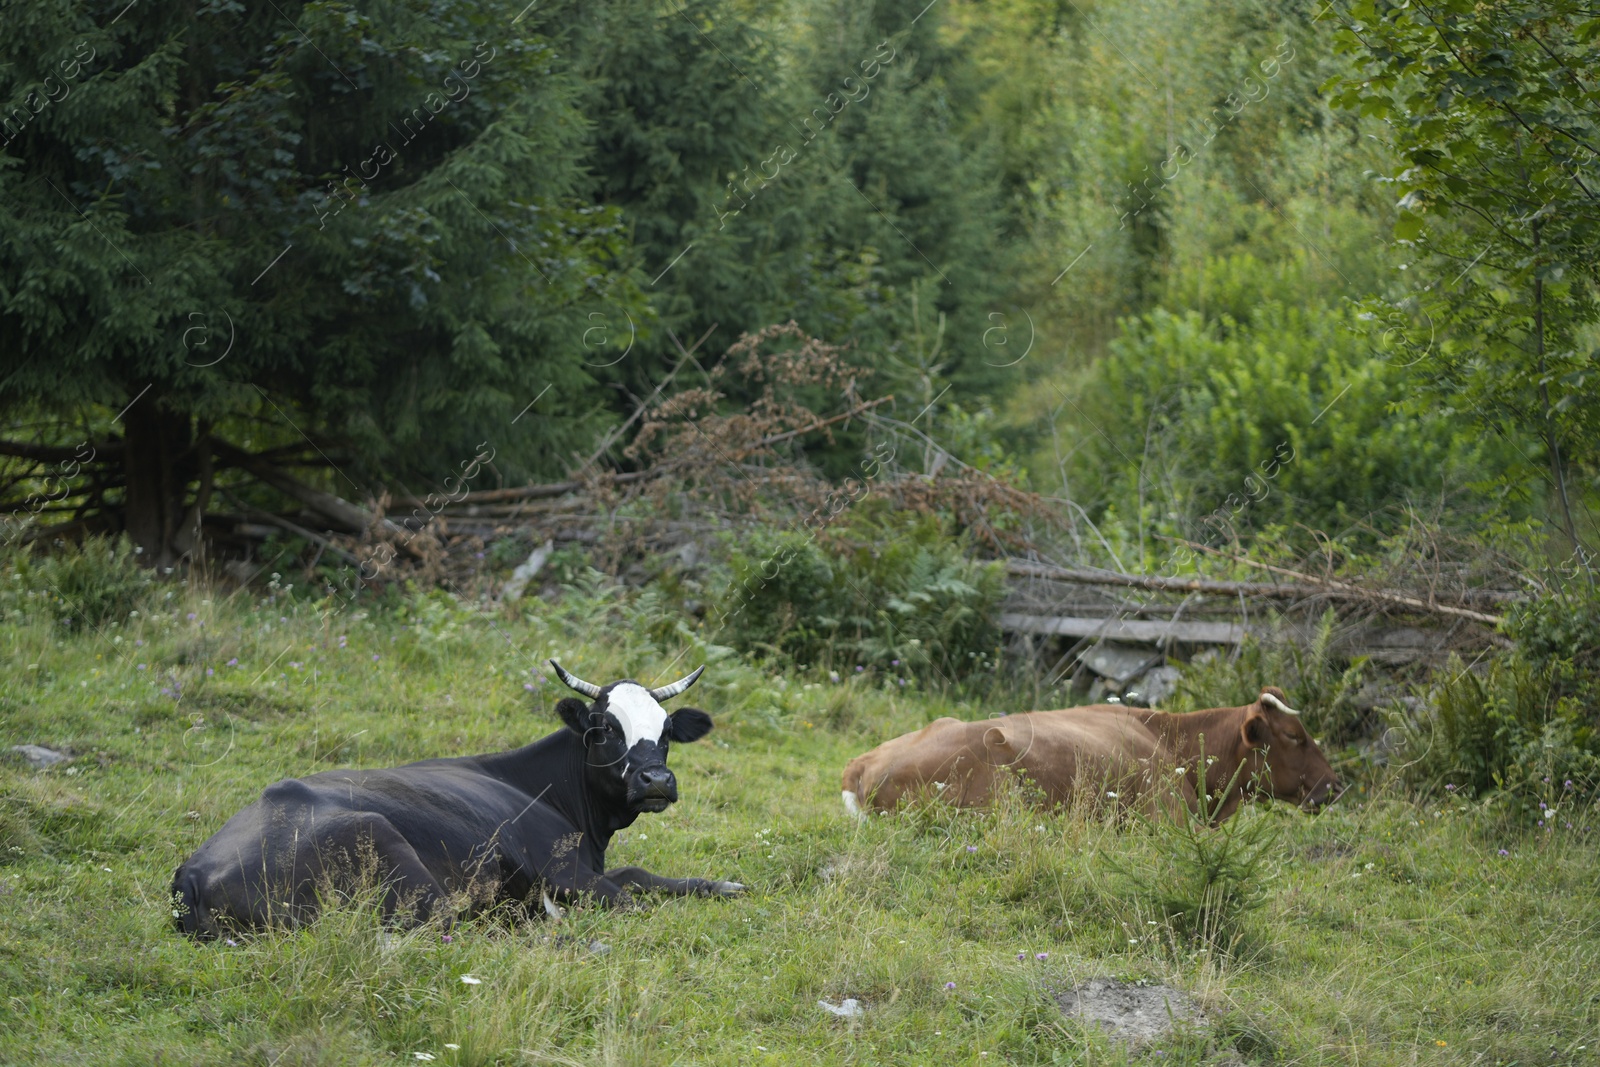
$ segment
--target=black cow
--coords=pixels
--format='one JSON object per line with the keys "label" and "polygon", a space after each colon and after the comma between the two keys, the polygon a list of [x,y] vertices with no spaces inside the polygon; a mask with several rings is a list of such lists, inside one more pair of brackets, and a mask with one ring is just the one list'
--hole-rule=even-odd
{"label": "black cow", "polygon": [[627,904],[632,889],[727,897],[745,889],[736,882],[659,877],[635,866],[605,870],[605,853],[613,833],[632,824],[641,812],[660,812],[678,799],[676,779],[666,765],[669,741],[694,742],[712,729],[709,715],[693,707],[666,714],[660,702],[684,692],[705,669],[656,690],[625,679],[602,687],[577,679],[550,661],[562,681],[594,702],[563,698],[555,709],[567,727],[522,749],[488,755],[425,760],[386,770],[337,770],[279,782],[230,820],[176,870],[172,888],[177,929],[204,940],[228,929],[296,924],[312,918],[324,888],[347,889],[359,875],[381,877],[383,911],[387,919],[418,923],[464,899],[479,907],[504,902],[529,903],[537,892],[546,904],[588,893],[608,903]]}

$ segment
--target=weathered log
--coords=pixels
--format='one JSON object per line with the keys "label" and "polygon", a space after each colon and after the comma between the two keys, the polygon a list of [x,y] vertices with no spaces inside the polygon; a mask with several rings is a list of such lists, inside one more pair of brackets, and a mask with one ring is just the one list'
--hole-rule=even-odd
{"label": "weathered log", "polygon": [[1101,618],[1053,617],[1007,613],[1000,616],[999,625],[1003,631],[1084,638],[1089,637],[1145,643],[1178,642],[1201,644],[1239,644],[1250,632],[1243,624],[1230,622],[1179,622]]}

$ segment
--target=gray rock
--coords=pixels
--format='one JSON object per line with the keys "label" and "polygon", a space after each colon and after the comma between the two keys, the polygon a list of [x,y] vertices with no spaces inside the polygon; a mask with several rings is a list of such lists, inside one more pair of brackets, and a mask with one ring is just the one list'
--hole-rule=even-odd
{"label": "gray rock", "polygon": [[1153,653],[1148,647],[1105,642],[1083,653],[1080,659],[1093,672],[1122,686],[1162,659],[1161,653]]}
{"label": "gray rock", "polygon": [[1116,1039],[1138,1045],[1167,1036],[1178,1025],[1205,1026],[1209,1021],[1203,1010],[1187,995],[1171,987],[1157,984],[1125,983],[1107,979],[1093,979],[1058,997],[1060,1006],[1066,1017],[1101,1027]]}
{"label": "gray rock", "polygon": [[1177,682],[1181,677],[1181,672],[1178,668],[1170,666],[1158,666],[1148,671],[1126,691],[1126,699],[1128,703],[1146,707],[1160,707],[1175,691]]}
{"label": "gray rock", "polygon": [[553,540],[548,539],[543,545],[533,551],[528,558],[513,571],[502,592],[501,598],[503,602],[513,602],[521,597],[529,582],[538,575],[553,552]]}
{"label": "gray rock", "polygon": [[855,1017],[864,1014],[864,1009],[857,998],[845,998],[839,1005],[835,1005],[826,1000],[819,1000],[818,1005],[825,1010],[838,1017]]}
{"label": "gray rock", "polygon": [[45,769],[70,760],[70,756],[45,747],[29,744],[12,746],[11,751],[20,755],[35,769]]}

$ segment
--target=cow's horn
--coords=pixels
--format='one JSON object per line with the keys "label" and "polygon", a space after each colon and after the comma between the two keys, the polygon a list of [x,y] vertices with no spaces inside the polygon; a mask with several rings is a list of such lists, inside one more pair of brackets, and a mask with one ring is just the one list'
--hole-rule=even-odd
{"label": "cow's horn", "polygon": [[651,696],[659,702],[681,694],[694,684],[705,669],[704,664],[683,678],[668,685],[650,690]]}
{"label": "cow's horn", "polygon": [[1288,706],[1282,701],[1270,693],[1262,693],[1259,699],[1263,702],[1268,702],[1282,711],[1293,716],[1300,716],[1301,712]]}
{"label": "cow's horn", "polygon": [[600,687],[570,674],[552,659],[548,661],[561,681],[574,690],[591,698],[598,698],[601,692]]}

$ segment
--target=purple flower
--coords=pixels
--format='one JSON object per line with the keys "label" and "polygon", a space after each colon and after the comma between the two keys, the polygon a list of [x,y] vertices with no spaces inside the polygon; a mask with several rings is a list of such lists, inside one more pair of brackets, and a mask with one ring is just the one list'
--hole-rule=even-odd
{"label": "purple flower", "polygon": [[1503,848],[1498,851],[1498,855],[1503,856],[1509,856],[1509,851]]}
{"label": "purple flower", "polygon": [[147,664],[141,663],[136,666],[138,670],[142,671],[147,669]]}
{"label": "purple flower", "polygon": [[1447,783],[1445,787],[1447,791],[1455,791],[1457,787],[1452,783]]}
{"label": "purple flower", "polygon": [[530,683],[524,683],[523,687],[525,690],[530,692],[534,691],[534,685]]}
{"label": "purple flower", "polygon": [[289,666],[293,669],[299,669],[302,667],[302,663],[297,661],[290,661]]}
{"label": "purple flower", "polygon": [[1547,776],[1546,776],[1541,780],[1545,783],[1549,783],[1551,779]]}
{"label": "purple flower", "polygon": [[1541,827],[1545,825],[1545,823],[1543,819],[1539,819],[1537,825]]}
{"label": "purple flower", "polygon": [[1569,779],[1564,782],[1564,788],[1568,790],[1574,788],[1573,782]]}
{"label": "purple flower", "polygon": [[864,667],[861,665],[856,665],[855,669],[857,673],[864,671]]}
{"label": "purple flower", "polygon": [[142,639],[136,639],[134,643],[136,647],[141,647],[145,644]]}
{"label": "purple flower", "polygon": [[896,667],[900,665],[900,661],[898,659],[894,659],[891,661],[891,665]]}
{"label": "purple flower", "polygon": [[280,624],[286,624],[288,620],[284,617],[280,616]]}
{"label": "purple flower", "polygon": [[452,936],[447,933],[442,935],[442,939],[443,943],[449,944],[452,940]]}
{"label": "purple flower", "polygon": [[475,553],[475,558],[480,559],[480,560],[485,558],[485,553],[480,551],[480,552]]}
{"label": "purple flower", "polygon": [[1048,960],[1048,953],[1045,952],[1035,953],[1035,960],[1041,962]]}
{"label": "purple flower", "polygon": [[1546,809],[1547,805],[1544,801],[1539,801],[1539,808],[1542,810]]}
{"label": "purple flower", "polygon": [[225,940],[225,945],[232,947],[237,947],[238,943],[230,938]]}
{"label": "purple flower", "polygon": [[968,845],[965,850],[969,853],[974,853],[978,851],[978,847],[974,845]]}
{"label": "purple flower", "polygon": [[952,982],[947,982],[944,987],[948,991],[956,989],[956,983]]}
{"label": "purple flower", "polygon": [[375,652],[372,656],[372,660],[375,662],[379,661],[380,655]]}
{"label": "purple flower", "polygon": [[237,657],[234,657],[229,660],[226,665],[232,667],[236,667],[239,665],[239,661]]}
{"label": "purple flower", "polygon": [[214,669],[209,666],[206,670],[207,676],[214,676]]}
{"label": "purple flower", "polygon": [[1019,951],[1017,954],[1018,961],[1025,961],[1026,957],[1026,953]]}

